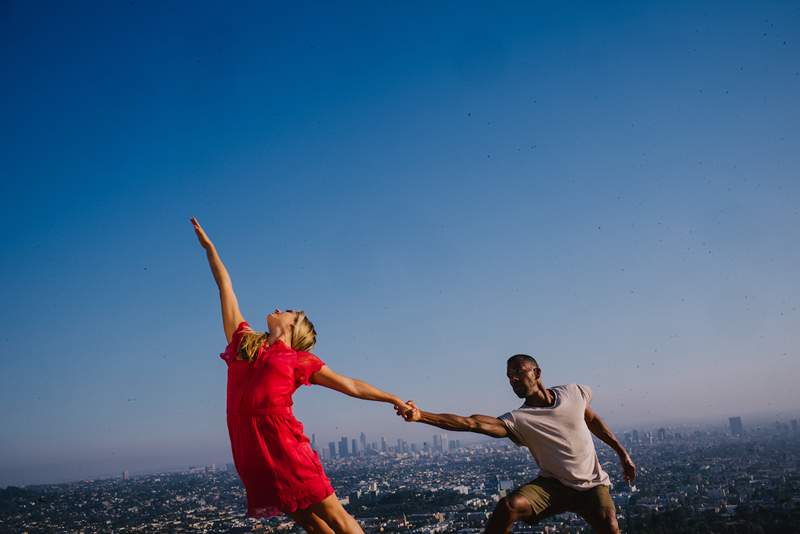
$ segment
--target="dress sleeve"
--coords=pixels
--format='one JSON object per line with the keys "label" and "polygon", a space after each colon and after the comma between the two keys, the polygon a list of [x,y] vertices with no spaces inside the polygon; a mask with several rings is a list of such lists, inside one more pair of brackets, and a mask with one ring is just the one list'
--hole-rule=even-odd
{"label": "dress sleeve", "polygon": [[245,321],[241,322],[233,333],[230,343],[226,347],[225,351],[220,354],[220,358],[224,360],[229,364],[237,359],[238,352],[241,341],[244,334],[252,331],[250,325]]}
{"label": "dress sleeve", "polygon": [[310,379],[312,375],[321,369],[326,363],[312,353],[301,351],[297,351],[297,362],[295,370],[295,386],[298,387],[302,385],[311,385]]}

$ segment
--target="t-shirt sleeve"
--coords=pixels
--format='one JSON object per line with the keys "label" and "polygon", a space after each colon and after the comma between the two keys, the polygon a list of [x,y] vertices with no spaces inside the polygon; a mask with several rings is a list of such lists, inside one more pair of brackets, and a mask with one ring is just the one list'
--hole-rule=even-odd
{"label": "t-shirt sleeve", "polygon": [[519,439],[515,423],[514,422],[513,414],[510,412],[508,412],[498,417],[498,418],[506,427],[509,434],[508,438],[518,446],[522,446],[521,440]]}
{"label": "t-shirt sleeve", "polygon": [[243,335],[252,331],[250,325],[245,321],[241,322],[233,333],[231,340],[224,351],[219,356],[229,364],[237,358],[239,348]]}
{"label": "t-shirt sleeve", "polygon": [[310,352],[297,351],[297,362],[295,370],[295,386],[298,387],[302,385],[311,385],[310,379],[312,375],[321,369],[326,363]]}
{"label": "t-shirt sleeve", "polygon": [[586,385],[576,384],[578,390],[588,406],[591,402],[592,396],[592,389]]}

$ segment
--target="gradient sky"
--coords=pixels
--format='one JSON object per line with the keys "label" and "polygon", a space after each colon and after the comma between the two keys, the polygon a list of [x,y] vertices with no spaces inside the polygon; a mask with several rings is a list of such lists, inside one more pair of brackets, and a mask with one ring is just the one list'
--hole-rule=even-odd
{"label": "gradient sky", "polygon": [[[0,1],[0,229],[4,249],[0,258],[0,487],[231,460],[225,418],[225,365],[217,356],[225,345],[215,284],[187,219],[197,215],[228,265],[244,316],[260,328],[273,307],[306,309],[320,332],[316,351],[334,370],[369,381],[434,411],[498,414],[520,405],[505,381],[505,357],[520,351],[538,356],[546,384],[580,382],[594,387],[594,407],[617,431],[650,423],[760,414],[798,416],[800,265],[800,6],[796,2],[478,3],[371,2],[351,5],[165,2],[20,2]],[[312,387],[296,394],[296,414],[323,445],[342,436],[429,441],[434,429],[397,420],[391,408]]]}

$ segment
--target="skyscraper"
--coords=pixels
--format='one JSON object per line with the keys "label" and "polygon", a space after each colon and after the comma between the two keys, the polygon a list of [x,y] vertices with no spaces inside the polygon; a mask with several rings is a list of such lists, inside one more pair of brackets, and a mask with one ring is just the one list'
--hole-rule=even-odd
{"label": "skyscraper", "polygon": [[356,439],[352,439],[351,442],[351,455],[353,456],[357,456],[358,451]]}
{"label": "skyscraper", "polygon": [[128,470],[124,470],[122,473],[122,480],[125,481],[129,480],[129,474]]}
{"label": "skyscraper", "polygon": [[339,457],[342,458],[349,456],[348,449],[348,438],[343,436],[340,440],[339,445]]}
{"label": "skyscraper", "polygon": [[731,434],[735,436],[739,436],[743,435],[743,427],[741,417],[737,416],[738,417],[733,417],[729,418],[729,422]]}
{"label": "skyscraper", "polygon": [[363,453],[366,451],[367,447],[367,442],[365,434],[361,431],[359,439],[360,443],[360,449]]}
{"label": "skyscraper", "polygon": [[336,457],[336,443],[334,442],[329,442],[328,446],[329,448],[329,455],[331,459],[337,458]]}
{"label": "skyscraper", "polygon": [[381,437],[381,442],[380,451],[384,453],[388,452],[387,451],[387,444],[384,436]]}

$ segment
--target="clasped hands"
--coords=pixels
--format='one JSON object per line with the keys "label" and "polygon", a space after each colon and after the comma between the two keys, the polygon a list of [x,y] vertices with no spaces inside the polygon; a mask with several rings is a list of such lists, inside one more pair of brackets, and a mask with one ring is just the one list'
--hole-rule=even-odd
{"label": "clasped hands", "polygon": [[402,404],[396,404],[395,406],[396,414],[401,417],[406,421],[409,422],[419,421],[421,418],[421,412],[420,410],[413,401],[409,400]]}

